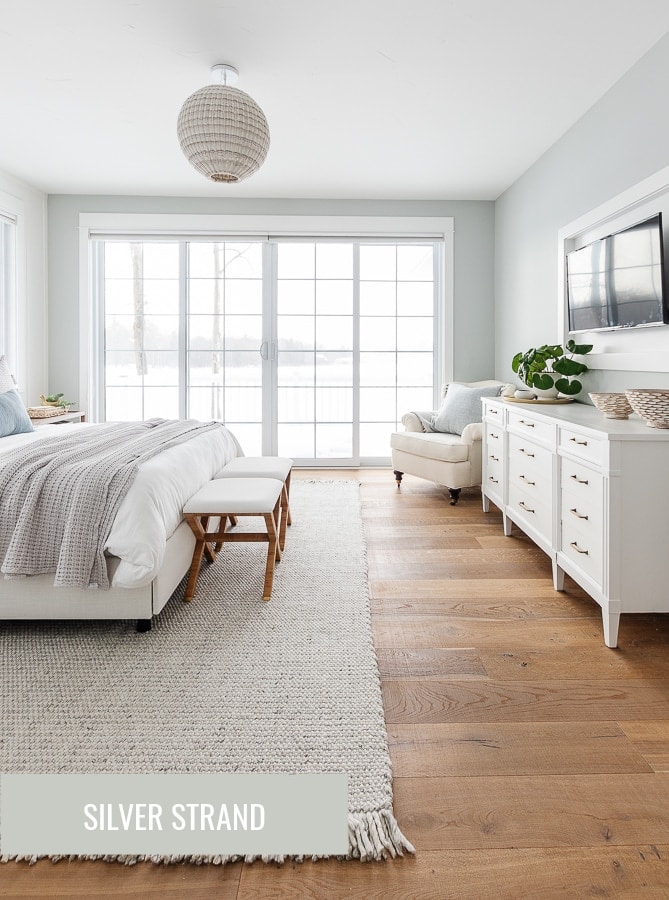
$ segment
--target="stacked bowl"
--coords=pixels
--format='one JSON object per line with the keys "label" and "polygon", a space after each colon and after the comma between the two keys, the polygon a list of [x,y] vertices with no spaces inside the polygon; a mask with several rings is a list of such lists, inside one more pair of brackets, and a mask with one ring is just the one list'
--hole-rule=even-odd
{"label": "stacked bowl", "polygon": [[645,420],[648,426],[656,428],[669,428],[669,389],[632,389],[625,392],[627,398],[632,408],[639,416]]}
{"label": "stacked bowl", "polygon": [[625,393],[607,392],[591,392],[589,396],[596,408],[602,412],[606,418],[617,419],[627,419],[633,409]]}

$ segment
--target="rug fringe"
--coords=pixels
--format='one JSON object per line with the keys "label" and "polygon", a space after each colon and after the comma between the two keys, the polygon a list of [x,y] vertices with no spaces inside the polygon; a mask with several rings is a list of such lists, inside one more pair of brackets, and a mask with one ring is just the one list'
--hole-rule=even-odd
{"label": "rug fringe", "polygon": [[384,809],[379,811],[349,814],[349,858],[358,858],[362,861],[386,859],[404,855],[404,852],[415,853],[415,848],[402,833],[393,814],[390,810]]}
{"label": "rug fringe", "polygon": [[[362,862],[382,860],[416,852],[413,846],[402,833],[391,810],[384,809],[379,811],[348,814],[349,852],[346,859],[357,859]],[[165,864],[224,865],[242,860],[248,863],[258,861],[282,865],[287,859],[302,863],[306,857],[314,861],[329,858],[325,856],[283,855],[217,855],[213,856],[203,855],[80,855],[36,855],[0,855],[0,863],[26,862],[33,866],[39,859],[47,858],[56,863],[62,860],[100,860],[119,863],[130,866],[142,862],[152,862],[156,864]]]}

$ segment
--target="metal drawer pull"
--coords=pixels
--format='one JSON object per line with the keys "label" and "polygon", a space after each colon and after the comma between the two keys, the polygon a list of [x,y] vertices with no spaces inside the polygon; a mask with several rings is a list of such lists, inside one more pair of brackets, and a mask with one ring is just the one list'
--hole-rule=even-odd
{"label": "metal drawer pull", "polygon": [[590,555],[588,550],[582,550],[582,549],[578,547],[578,545],[576,541],[570,543],[570,546],[574,548],[578,553],[586,555]]}
{"label": "metal drawer pull", "polygon": [[491,432],[489,435],[490,438],[494,439],[498,439],[500,437],[496,434]]}
{"label": "metal drawer pull", "polygon": [[532,481],[530,481],[522,474],[518,477],[529,485],[534,486],[536,485],[536,482]]}
{"label": "metal drawer pull", "polygon": [[581,441],[574,437],[573,437],[569,439],[570,441],[582,446],[588,446],[588,441]]}
{"label": "metal drawer pull", "polygon": [[519,448],[519,452],[522,453],[531,458],[534,458],[535,454],[528,451],[523,448]]}
{"label": "metal drawer pull", "polygon": [[491,454],[490,457],[490,459],[496,462],[500,461],[499,460],[499,458]]}
{"label": "metal drawer pull", "polygon": [[489,480],[494,483],[497,484],[499,483],[498,479],[494,478],[493,476],[489,476]]}
{"label": "metal drawer pull", "polygon": [[589,484],[589,480],[585,480],[579,479],[577,475],[573,474],[569,476],[569,477],[577,482],[577,483],[587,485]]}
{"label": "metal drawer pull", "polygon": [[523,508],[526,511],[530,513],[535,513],[535,510],[530,508],[525,505],[524,501],[519,501],[519,506]]}
{"label": "metal drawer pull", "polygon": [[575,508],[571,508],[570,511],[573,514],[578,518],[584,520],[588,520],[589,516],[578,513],[577,509]]}
{"label": "metal drawer pull", "polygon": [[523,425],[527,427],[533,428],[535,427],[535,423],[527,422],[524,420],[519,420],[519,424]]}

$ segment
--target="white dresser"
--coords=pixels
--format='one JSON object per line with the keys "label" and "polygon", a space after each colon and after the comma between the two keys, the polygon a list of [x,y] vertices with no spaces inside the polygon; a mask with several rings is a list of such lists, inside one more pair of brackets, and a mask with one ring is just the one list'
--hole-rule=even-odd
{"label": "white dresser", "polygon": [[522,404],[496,399],[483,399],[483,509],[488,512],[490,500],[503,512],[504,533],[508,535],[514,522],[551,557],[555,590],[562,590],[565,571],[601,605],[606,646],[616,647],[620,613],[669,611],[669,430],[651,428],[635,415],[628,420],[607,420],[598,410],[584,404]]}

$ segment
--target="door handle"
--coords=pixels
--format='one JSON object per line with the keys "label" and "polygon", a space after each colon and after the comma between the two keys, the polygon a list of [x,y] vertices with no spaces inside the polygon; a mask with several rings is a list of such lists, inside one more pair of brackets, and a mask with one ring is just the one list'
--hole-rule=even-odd
{"label": "door handle", "polygon": [[264,360],[269,360],[269,342],[263,341],[260,346],[259,351],[260,356]]}

